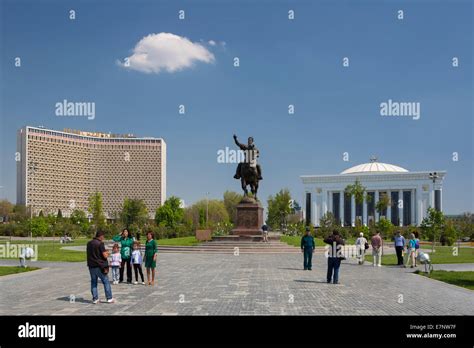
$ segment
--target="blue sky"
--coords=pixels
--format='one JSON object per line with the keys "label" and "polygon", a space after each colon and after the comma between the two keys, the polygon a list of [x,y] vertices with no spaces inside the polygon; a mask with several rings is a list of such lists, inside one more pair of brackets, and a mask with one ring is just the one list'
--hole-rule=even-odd
{"label": "blue sky", "polygon": [[[217,163],[217,150],[233,146],[232,134],[236,133],[242,141],[252,134],[260,150],[264,179],[261,183],[260,198],[264,199],[286,186],[301,204],[304,189],[298,176],[310,174],[335,174],[351,166],[366,162],[374,154],[380,161],[398,165],[412,171],[448,170],[443,192],[444,208],[447,214],[473,210],[473,79],[472,50],[473,35],[472,2],[466,1],[101,1],[6,1],[1,2],[1,106],[0,127],[1,143],[0,197],[16,201],[16,172],[15,168],[16,130],[25,125],[41,125],[54,129],[69,128],[160,137],[168,144],[168,195],[177,195],[190,204],[209,193],[212,198],[220,198],[225,190],[240,190],[240,184],[232,178],[236,165]],[[174,72],[146,73],[121,67],[116,61],[132,55],[132,50],[143,37],[162,32],[184,37],[205,47],[214,57],[213,63],[196,62],[193,67]],[[388,100],[421,102],[421,118],[416,121],[409,118],[380,116],[379,104]],[[96,116],[93,121],[83,117],[56,117],[54,104],[63,100],[96,102]],[[295,10],[295,21],[287,20],[288,9]],[[452,68],[451,57],[459,57],[459,68]],[[14,57],[22,57],[22,67],[14,67]],[[350,67],[342,67],[342,57],[350,57]],[[186,20],[178,20],[179,9],[186,10]],[[179,104],[185,104],[186,115],[178,115]],[[295,104],[295,115],[288,115],[288,104]],[[69,9],[76,10],[76,20],[69,20]],[[398,9],[404,10],[405,20],[397,20]],[[240,57],[240,68],[233,67],[233,57]],[[343,162],[342,152],[349,152],[350,162]],[[452,162],[452,152],[459,152],[459,161]],[[209,39],[224,44],[208,45]]]}

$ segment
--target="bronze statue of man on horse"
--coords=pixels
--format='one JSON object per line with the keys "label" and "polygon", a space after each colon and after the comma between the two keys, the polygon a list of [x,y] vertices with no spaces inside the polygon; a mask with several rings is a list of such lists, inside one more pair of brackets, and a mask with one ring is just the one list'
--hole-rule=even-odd
{"label": "bronze statue of man on horse", "polygon": [[244,153],[244,162],[239,163],[234,176],[235,179],[240,179],[242,188],[245,196],[248,196],[247,186],[250,186],[251,191],[255,199],[257,199],[257,194],[259,182],[262,178],[262,173],[260,165],[257,163],[257,159],[259,156],[259,151],[255,146],[253,137],[249,137],[247,144],[243,144],[238,142],[236,134],[233,135],[235,143]]}

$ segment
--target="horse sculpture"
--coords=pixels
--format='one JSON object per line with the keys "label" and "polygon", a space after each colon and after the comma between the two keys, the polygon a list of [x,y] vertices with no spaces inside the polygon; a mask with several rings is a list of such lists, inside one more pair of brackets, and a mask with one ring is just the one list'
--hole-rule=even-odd
{"label": "horse sculpture", "polygon": [[247,186],[250,186],[250,190],[254,198],[257,199],[257,193],[259,185],[258,172],[256,166],[253,166],[249,163],[242,163],[241,168],[241,173],[240,177],[241,181],[241,186],[244,192],[244,196],[248,196],[248,191]]}

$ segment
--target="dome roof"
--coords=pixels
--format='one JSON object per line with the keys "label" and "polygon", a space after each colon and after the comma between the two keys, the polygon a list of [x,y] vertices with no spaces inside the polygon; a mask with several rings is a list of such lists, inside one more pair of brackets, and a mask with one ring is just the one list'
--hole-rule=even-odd
{"label": "dome roof", "polygon": [[374,162],[366,163],[355,166],[347,169],[339,174],[354,174],[359,173],[368,174],[372,173],[376,174],[383,173],[395,173],[408,172],[408,170],[398,166],[390,164],[378,162]]}

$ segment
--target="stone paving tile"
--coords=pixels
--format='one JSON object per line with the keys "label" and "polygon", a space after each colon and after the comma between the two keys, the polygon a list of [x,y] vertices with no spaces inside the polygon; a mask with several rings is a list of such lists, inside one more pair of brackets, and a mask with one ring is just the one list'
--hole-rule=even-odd
{"label": "stone paving tile", "polygon": [[[154,287],[122,284],[113,285],[114,296],[117,300],[116,304],[101,303],[94,306],[90,301],[89,276],[85,263],[41,263],[43,270],[4,277],[0,280],[0,315],[7,315],[108,315],[311,315],[474,315],[474,292],[413,274],[409,269],[387,267],[375,268],[368,264],[359,267],[353,260],[344,261],[341,267],[340,285],[325,284],[326,260],[323,255],[315,255],[313,271],[302,271],[302,256],[293,254],[272,254],[268,255],[250,254],[237,256],[222,254],[159,254],[157,280]],[[99,283],[99,294],[104,299],[103,285]],[[75,295],[75,303],[69,301],[70,295]],[[0,265],[9,264],[9,260],[1,260]]]}

